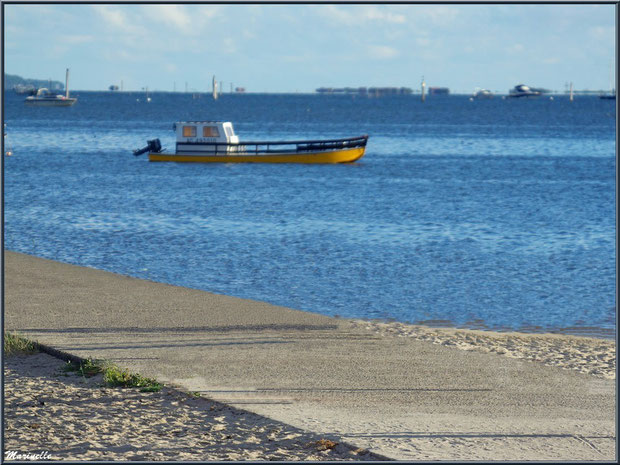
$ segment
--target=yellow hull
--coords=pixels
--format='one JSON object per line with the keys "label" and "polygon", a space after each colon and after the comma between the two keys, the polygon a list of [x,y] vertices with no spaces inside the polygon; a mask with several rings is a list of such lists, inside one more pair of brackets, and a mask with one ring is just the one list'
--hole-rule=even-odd
{"label": "yellow hull", "polygon": [[317,164],[347,163],[356,161],[364,155],[365,151],[365,147],[359,147],[348,149],[331,151],[275,154],[239,154],[217,155],[199,155],[181,154],[149,153],[149,161],[155,161],[187,162],[204,163],[294,163]]}

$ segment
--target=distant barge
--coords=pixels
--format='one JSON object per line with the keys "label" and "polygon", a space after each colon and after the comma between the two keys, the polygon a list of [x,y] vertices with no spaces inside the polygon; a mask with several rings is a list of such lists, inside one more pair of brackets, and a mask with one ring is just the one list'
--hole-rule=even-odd
{"label": "distant barge", "polygon": [[173,127],[176,134],[176,148],[174,153],[165,152],[159,139],[149,140],[146,147],[132,152],[137,156],[148,152],[149,161],[187,162],[202,163],[293,163],[316,164],[349,163],[358,160],[364,155],[368,137],[367,135],[352,138],[321,140],[277,141],[248,141],[240,142],[231,122],[207,121],[176,122]]}

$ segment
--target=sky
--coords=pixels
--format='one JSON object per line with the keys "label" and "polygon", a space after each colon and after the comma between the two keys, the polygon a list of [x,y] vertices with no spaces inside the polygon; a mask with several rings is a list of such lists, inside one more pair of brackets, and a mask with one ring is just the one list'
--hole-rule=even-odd
{"label": "sky", "polygon": [[615,4],[536,4],[532,5],[438,4],[355,5],[335,4],[235,5],[195,4],[4,4],[4,72],[30,78],[64,81],[66,68],[70,68],[70,90],[106,90],[111,84],[122,85],[124,90],[185,91],[210,92],[213,74],[223,85],[223,91],[242,86],[249,92],[311,92],[320,87],[409,87],[418,91],[423,76],[427,86],[447,86],[452,93],[471,93],[478,87],[504,93],[519,83],[563,92],[572,81],[575,89],[609,89],[615,72]]}

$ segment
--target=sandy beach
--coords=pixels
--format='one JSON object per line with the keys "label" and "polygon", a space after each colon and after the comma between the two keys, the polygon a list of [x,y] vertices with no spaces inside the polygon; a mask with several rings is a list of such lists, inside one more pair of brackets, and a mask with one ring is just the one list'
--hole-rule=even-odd
{"label": "sandy beach", "polygon": [[408,337],[431,342],[435,344],[467,351],[472,350],[503,355],[507,357],[539,363],[608,379],[616,379],[616,345],[614,340],[555,334],[531,334],[511,332],[502,333],[490,331],[443,328],[433,328],[396,322],[387,322],[360,320],[349,320],[353,327],[367,329],[383,336]]}
{"label": "sandy beach", "polygon": [[[93,386],[97,381],[55,375],[59,361],[44,354],[6,359],[7,445],[23,451],[25,441],[58,457],[185,460],[189,459],[370,460],[373,454],[401,460],[614,460],[615,456],[615,341],[601,339],[542,334],[499,333],[332,318],[257,302],[134,279],[101,271],[6,252],[6,329],[79,357],[104,359],[167,384],[162,393],[143,393]],[[38,398],[57,409],[69,407],[67,415],[52,415],[35,402]],[[53,438],[61,429],[89,434]],[[339,447],[327,449],[321,439],[341,443]],[[123,434],[123,430],[141,424],[137,434]],[[199,399],[182,392],[200,393]],[[170,415],[170,421],[154,421]]]}
{"label": "sandy beach", "polygon": [[159,392],[141,392],[135,388],[111,388],[104,385],[101,374],[87,378],[72,372],[63,372],[64,362],[44,353],[38,354],[9,356],[5,362],[5,409],[6,413],[5,450],[25,454],[48,454],[50,460],[117,460],[234,461],[263,460],[287,461],[356,460],[372,461],[378,458],[362,449],[353,448],[260,416],[183,392],[165,387]]}

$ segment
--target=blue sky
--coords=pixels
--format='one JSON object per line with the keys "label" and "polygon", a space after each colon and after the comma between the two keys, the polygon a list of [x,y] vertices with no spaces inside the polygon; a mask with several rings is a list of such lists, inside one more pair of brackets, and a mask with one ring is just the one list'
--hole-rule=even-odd
{"label": "blue sky", "polygon": [[64,81],[64,68],[71,68],[71,90],[103,90],[122,81],[125,90],[149,89],[166,91],[191,89],[209,91],[214,73],[228,91],[231,85],[245,87],[248,92],[313,92],[317,87],[402,86],[418,89],[423,75],[428,86],[447,86],[452,92],[471,93],[477,86],[505,93],[518,82],[563,91],[567,82],[572,81],[576,89],[608,89],[615,56],[615,5],[380,5],[205,5],[177,4],[133,5],[112,3],[104,5],[77,4],[69,5],[5,5],[4,44],[5,72],[26,77]]}

